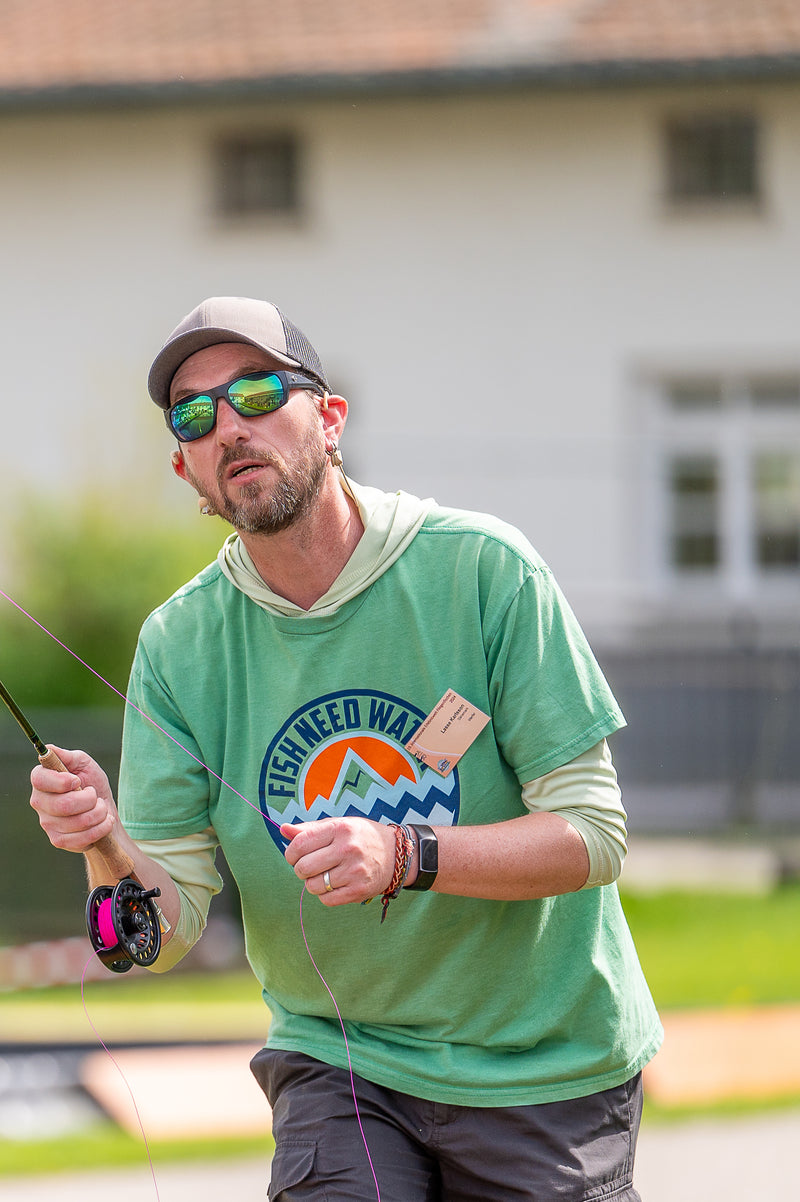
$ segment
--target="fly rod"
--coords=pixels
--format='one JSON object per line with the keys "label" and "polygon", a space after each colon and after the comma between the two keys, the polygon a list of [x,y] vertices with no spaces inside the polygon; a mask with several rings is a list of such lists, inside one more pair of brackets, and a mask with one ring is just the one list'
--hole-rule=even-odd
{"label": "fly rod", "polygon": [[[157,959],[161,945],[161,916],[152,899],[160,895],[160,889],[145,890],[134,872],[134,862],[111,833],[90,845],[101,855],[110,873],[118,882],[114,888],[105,885],[94,888],[87,901],[86,920],[89,937],[99,958],[110,971],[126,972],[135,964],[146,967]],[[61,772],[69,771],[55,752],[45,744],[2,682],[0,680],[0,696],[36,751],[39,761],[44,767]]]}

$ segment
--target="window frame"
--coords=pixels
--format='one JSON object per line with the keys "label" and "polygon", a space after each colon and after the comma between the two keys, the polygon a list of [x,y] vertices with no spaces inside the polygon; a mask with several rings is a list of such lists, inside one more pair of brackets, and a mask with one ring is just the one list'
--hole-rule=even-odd
{"label": "window frame", "polygon": [[[305,213],[303,147],[299,136],[292,130],[276,129],[272,130],[242,130],[218,133],[213,142],[211,152],[212,182],[212,209],[215,221],[227,225],[295,222],[302,219]],[[258,186],[247,183],[248,172],[251,179],[257,176],[258,162],[247,164],[248,155],[256,159],[259,153],[266,157],[271,151],[275,157],[275,165],[286,177],[275,191],[275,200],[271,201],[266,187],[258,196]],[[238,170],[244,178],[239,195],[227,182],[234,176]],[[246,195],[249,187],[253,196]]]}
{"label": "window frame", "polygon": [[[758,454],[793,449],[800,459],[800,407],[757,407],[751,403],[753,385],[772,379],[800,382],[800,365],[787,369],[740,371],[660,371],[645,378],[643,402],[644,422],[642,465],[644,492],[640,508],[643,538],[645,579],[658,597],[682,596],[699,601],[704,597],[715,602],[780,604],[789,599],[796,605],[800,578],[800,566],[764,565],[758,562],[756,520],[757,506],[752,483]],[[672,560],[673,540],[671,474],[675,457],[717,459],[719,467],[719,521],[720,561],[714,568],[682,568]],[[676,412],[669,399],[669,389],[676,384],[703,379],[721,384],[721,405],[716,409]]]}
{"label": "window frame", "polygon": [[[663,116],[661,126],[661,146],[663,197],[668,209],[677,212],[700,209],[734,210],[760,207],[763,203],[762,130],[758,112],[745,106],[727,109],[697,108],[669,112]],[[725,175],[736,175],[737,165],[732,159],[732,150],[723,146],[726,139],[733,142],[738,131],[740,138],[749,138],[749,145],[743,150],[750,157],[745,170],[751,177],[750,187],[732,190],[725,186]],[[704,164],[708,177],[704,186],[690,187],[688,181],[692,174],[698,176],[697,167],[686,161],[693,150],[699,162],[704,150],[709,158],[716,156],[717,162]],[[701,145],[689,146],[693,135],[697,143],[707,142],[704,149]]]}

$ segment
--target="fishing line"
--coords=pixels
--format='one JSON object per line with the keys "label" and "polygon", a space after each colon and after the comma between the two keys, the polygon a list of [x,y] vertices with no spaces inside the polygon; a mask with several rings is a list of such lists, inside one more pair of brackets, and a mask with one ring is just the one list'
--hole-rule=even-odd
{"label": "fishing line", "polygon": [[110,682],[4,591],[0,588],[0,594],[50,638],[135,711],[170,740],[218,781],[279,830],[281,825],[273,820],[258,807],[221,777],[208,765],[135,704],[129,697]]}
{"label": "fishing line", "polygon": [[351,1088],[357,1121],[376,1191],[377,1197],[377,1202],[381,1202],[381,1196],[377,1176],[362,1122],[355,1089],[355,1077],[351,1061],[349,1044],[343,1019],[338,1005],[334,996],[323,975],[317,965],[307,941],[303,918],[303,901],[306,891],[305,882],[300,897],[300,926],[306,950],[312,965],[329,995],[337,1016],[342,1033],[347,1059]]}
{"label": "fishing line", "polygon": [[[51,639],[155,728],[163,734],[218,781],[279,830],[281,826],[226,781],[139,707],[37,619],[0,587],[0,594],[13,606]],[[301,890],[299,919],[302,938],[311,963],[332,1002],[341,1028],[346,1052],[356,1118],[376,1189],[377,1202],[381,1202],[380,1189],[361,1118],[355,1088],[355,1077],[351,1062],[350,1051],[343,1018],[333,993],[314,959],[308,941],[303,918],[303,898],[306,892],[305,881]],[[131,1095],[155,1182],[155,1176],[150,1151],[133,1094],[117,1063],[89,1018],[84,996],[85,968],[81,981],[81,994],[84,1011],[91,1028],[119,1071]],[[156,1194],[158,1199],[158,1188],[156,1183]]]}
{"label": "fishing line", "polygon": [[144,1145],[157,1201],[160,1202],[160,1195],[153,1161],[146,1133],[139,1109],[132,1089],[122,1069],[98,1031],[89,1014],[85,997],[85,981],[87,972],[95,957],[93,952],[84,966],[80,983],[81,1000],[86,1020],[99,1043],[117,1070],[129,1094],[134,1110]]}

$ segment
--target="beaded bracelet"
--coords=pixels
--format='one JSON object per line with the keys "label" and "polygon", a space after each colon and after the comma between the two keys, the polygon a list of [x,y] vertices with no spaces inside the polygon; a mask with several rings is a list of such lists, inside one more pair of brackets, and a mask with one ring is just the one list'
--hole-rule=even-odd
{"label": "beaded bracelet", "polygon": [[395,863],[393,875],[387,889],[382,895],[382,903],[381,924],[385,919],[389,902],[397,897],[402,889],[411,864],[415,844],[409,829],[403,825],[395,825]]}

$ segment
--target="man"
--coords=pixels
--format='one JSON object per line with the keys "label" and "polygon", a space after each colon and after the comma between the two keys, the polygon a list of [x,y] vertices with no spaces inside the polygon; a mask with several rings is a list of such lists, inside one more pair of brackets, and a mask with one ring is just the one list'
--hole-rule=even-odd
{"label": "man", "polygon": [[[441,1202],[607,1198],[635,1200],[631,1174],[641,1106],[641,1070],[660,1045],[661,1029],[622,913],[615,883],[625,852],[625,816],[605,739],[625,722],[565,601],[544,564],[519,533],[495,519],[354,485],[343,474],[338,446],[348,412],[307,338],[269,303],[238,298],[212,298],[186,316],[150,368],[149,390],[177,441],[173,469],[199,493],[202,510],[221,514],[234,528],[217,560],[148,618],[132,669],[117,812],[102,770],[82,752],[61,752],[68,774],[34,769],[32,802],[53,844],[79,852],[112,831],[132,856],[141,882],[161,889],[161,906],[172,927],[156,969],[173,965],[201,935],[211,897],[221,887],[213,857],[220,844],[241,892],[248,956],[272,1017],[268,1044],[251,1065],[272,1105],[276,1144],[269,1198]],[[87,853],[91,884],[112,883],[95,851]]]}

